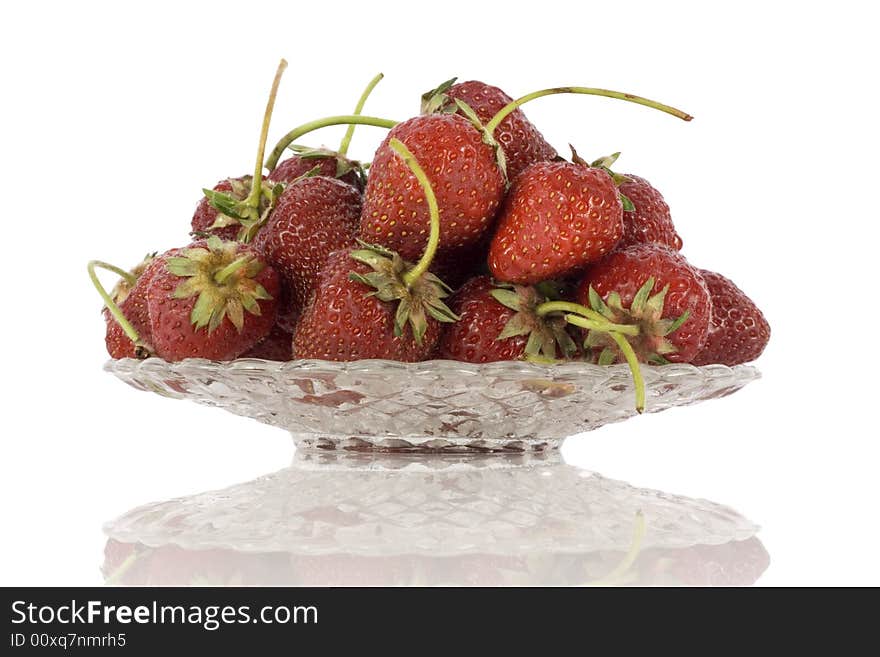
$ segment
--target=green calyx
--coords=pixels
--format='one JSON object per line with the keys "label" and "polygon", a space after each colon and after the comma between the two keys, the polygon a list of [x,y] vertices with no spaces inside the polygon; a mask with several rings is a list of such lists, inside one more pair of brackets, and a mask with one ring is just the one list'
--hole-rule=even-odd
{"label": "green calyx", "polygon": [[[667,337],[681,327],[689,318],[690,312],[686,311],[676,319],[663,319],[665,299],[669,289],[668,284],[654,294],[655,279],[650,276],[637,292],[629,308],[624,308],[620,296],[617,292],[612,292],[604,299],[590,286],[589,291],[590,308],[610,322],[631,324],[637,326],[639,330],[638,335],[632,337],[630,341],[638,361],[661,365],[669,363],[666,357],[677,352],[677,348]],[[591,330],[588,334],[584,346],[599,354],[599,361],[617,361],[619,352],[619,344],[609,340],[607,335]]]}
{"label": "green calyx", "polygon": [[501,333],[494,339],[502,340],[517,336],[528,336],[523,358],[530,360],[541,359],[556,360],[560,355],[564,359],[571,359],[577,352],[577,345],[567,331],[567,323],[563,316],[540,316],[535,310],[548,298],[533,286],[520,286],[499,283],[490,293],[495,300],[516,313],[507,321]]}
{"label": "green calyx", "polygon": [[257,196],[257,205],[253,204],[253,177],[247,175],[242,179],[228,179],[233,191],[227,192],[206,189],[202,190],[211,206],[218,210],[218,215],[210,229],[239,225],[238,240],[247,243],[253,239],[261,226],[265,224],[285,186],[284,184],[263,180],[260,184]]}
{"label": "green calyx", "polygon": [[242,254],[237,242],[224,241],[213,235],[207,240],[206,245],[186,249],[178,256],[167,258],[165,266],[169,272],[184,279],[173,292],[174,299],[185,299],[198,296],[189,319],[196,329],[207,328],[209,334],[219,327],[227,316],[238,332],[242,332],[246,312],[256,316],[262,315],[258,300],[268,300],[273,298],[255,279],[266,265],[251,253]]}
{"label": "green calyx", "polygon": [[[626,176],[615,172],[610,167],[616,162],[620,155],[620,151],[604,157],[599,158],[590,163],[581,158],[573,145],[569,144],[572,155],[572,162],[581,165],[593,168],[599,168],[606,172],[611,178],[615,186],[618,187],[622,184],[632,180]],[[636,208],[632,201],[624,194],[618,190],[618,194],[625,212],[634,212]]]}
{"label": "green calyx", "polygon": [[443,300],[451,294],[451,289],[431,272],[424,272],[408,285],[405,279],[406,274],[414,269],[415,265],[405,261],[396,253],[378,245],[373,245],[361,242],[363,248],[353,251],[350,255],[354,260],[369,265],[373,271],[363,274],[351,272],[349,278],[374,289],[369,294],[385,302],[398,303],[394,323],[394,335],[402,336],[408,323],[417,344],[421,345],[428,326],[427,317],[446,323],[457,321],[458,317],[451,310]]}
{"label": "green calyx", "polygon": [[447,113],[454,113],[459,110],[446,93],[456,82],[457,76],[443,82],[435,88],[425,93],[421,97],[421,114]]}

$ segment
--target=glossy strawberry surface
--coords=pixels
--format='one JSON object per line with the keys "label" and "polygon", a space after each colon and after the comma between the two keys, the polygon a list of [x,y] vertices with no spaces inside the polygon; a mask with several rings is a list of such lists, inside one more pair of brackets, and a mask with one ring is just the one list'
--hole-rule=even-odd
{"label": "glossy strawberry surface", "polygon": [[354,246],[361,210],[361,197],[353,187],[337,179],[323,176],[313,176],[290,184],[280,196],[268,221],[258,232],[252,244],[279,274],[286,292],[284,315],[295,314],[304,306],[331,252]]}
{"label": "glossy strawberry surface", "polygon": [[[153,259],[137,277],[135,284],[121,297],[114,298],[123,314],[140,336],[141,342],[147,345],[151,344],[152,338],[147,303],[147,288],[154,275],[158,271],[159,263],[157,259]],[[134,358],[139,356],[135,345],[125,333],[121,326],[112,316],[108,309],[104,308],[103,313],[106,324],[105,344],[109,354],[113,359],[126,358]]]}
{"label": "glossy strawberry surface", "polygon": [[[677,352],[663,355],[671,362],[690,362],[704,345],[707,337],[712,306],[708,289],[699,272],[678,253],[662,245],[646,244],[633,246],[615,252],[588,268],[576,292],[577,301],[586,306],[590,305],[588,290],[591,285],[606,302],[613,291],[619,294],[624,309],[630,309],[637,292],[650,278],[654,278],[653,292],[657,293],[669,284],[660,319],[673,321],[687,311],[690,316],[680,327],[665,337],[675,346]],[[634,339],[637,354],[642,357],[651,352],[656,338],[662,337],[648,333]]]}
{"label": "glossy strawberry surface", "polygon": [[532,284],[545,280],[564,276],[598,259],[613,249],[623,234],[623,208],[611,175],[601,169],[568,162],[542,162],[530,166],[515,180],[499,215],[490,247],[488,261],[492,274],[499,280],[523,284]]}
{"label": "glossy strawberry surface", "polygon": [[407,146],[426,173],[437,199],[440,214],[441,232],[439,255],[477,244],[491,227],[504,193],[504,181],[492,148],[483,142],[479,131],[467,120],[458,115],[435,114],[412,118],[394,127],[379,147],[370,168],[360,226],[361,238],[368,242],[380,244],[398,252],[405,259],[416,262],[427,245],[429,229],[429,212],[422,188],[407,166],[389,146],[389,139],[397,138]]}
{"label": "glossy strawberry surface", "polygon": [[332,253],[316,285],[316,291],[305,308],[297,325],[293,340],[293,354],[295,358],[303,358],[345,361],[364,359],[388,359],[409,362],[424,360],[433,352],[440,335],[440,323],[432,317],[427,318],[428,327],[421,345],[417,344],[410,327],[406,325],[401,336],[394,336],[394,323],[397,304],[382,301],[371,295],[373,289],[349,278],[349,272],[356,272],[363,275],[373,271],[370,267],[351,258],[349,250]]}
{"label": "glossy strawberry surface", "polygon": [[[498,126],[493,133],[494,138],[500,143],[505,155],[508,177],[512,180],[530,165],[536,162],[554,160],[557,156],[557,152],[544,138],[538,130],[526,117],[521,109],[517,109],[508,115]],[[468,81],[451,86],[445,93],[450,99],[458,99],[470,105],[484,126],[503,108],[514,100],[499,88],[479,81]]]}
{"label": "glossy strawberry surface", "polygon": [[461,319],[445,328],[438,347],[436,358],[479,363],[519,359],[523,354],[529,336],[521,335],[497,340],[507,323],[516,313],[496,300],[490,293],[496,286],[490,276],[478,276],[467,281],[450,299],[449,306]]}
{"label": "glossy strawberry surface", "polygon": [[662,244],[677,251],[682,248],[682,241],[673,224],[669,207],[661,193],[643,178],[630,174],[623,174],[630,180],[619,185],[619,191],[631,200],[635,208],[633,212],[624,212],[624,234],[616,248],[622,248],[641,243],[655,243]]}
{"label": "glossy strawberry surface", "polygon": [[711,320],[707,339],[704,346],[692,361],[696,365],[718,363],[731,366],[755,360],[761,355],[769,341],[771,330],[769,324],[760,309],[747,295],[730,280],[720,274],[706,270],[699,270],[711,294],[712,306]]}
{"label": "glossy strawberry surface", "polygon": [[317,168],[316,175],[337,178],[358,189],[362,186],[355,171],[348,171],[339,176],[338,171],[338,161],[336,157],[304,157],[295,155],[282,161],[268,174],[267,179],[274,182],[289,183]]}
{"label": "glossy strawberry surface", "polygon": [[241,358],[253,358],[276,361],[288,361],[292,359],[292,333],[282,328],[276,323],[268,335],[257,344],[242,355]]}

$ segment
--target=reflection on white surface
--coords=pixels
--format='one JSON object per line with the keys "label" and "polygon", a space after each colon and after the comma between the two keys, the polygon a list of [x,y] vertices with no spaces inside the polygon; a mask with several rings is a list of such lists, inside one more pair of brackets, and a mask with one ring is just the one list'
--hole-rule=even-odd
{"label": "reflection on white surface", "polygon": [[564,463],[556,451],[543,456],[495,456],[373,455],[338,452],[297,452],[291,467],[230,488],[138,507],[108,524],[104,569],[106,583],[135,584],[379,585],[523,585],[658,584],[735,585],[755,583],[770,561],[755,533],[758,527],[731,509],[711,502],[634,487]]}

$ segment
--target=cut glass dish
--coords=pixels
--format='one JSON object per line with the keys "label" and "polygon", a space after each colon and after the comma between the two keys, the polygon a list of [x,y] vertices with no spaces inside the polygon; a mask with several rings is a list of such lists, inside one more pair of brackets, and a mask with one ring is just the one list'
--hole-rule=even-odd
{"label": "cut glass dish", "polygon": [[[377,360],[338,362],[310,360],[283,362],[247,359],[224,362],[190,359],[174,363],[154,358],[143,360],[126,359],[109,361],[104,368],[135,388],[223,409],[291,432],[298,448],[403,451],[539,451],[558,448],[565,438],[636,415],[632,377],[626,364],[603,366],[577,362],[547,365],[508,361],[479,365],[439,360],[411,363]],[[755,366],[736,366],[675,364],[642,367],[646,388],[646,412],[654,412],[728,395],[761,376]]]}

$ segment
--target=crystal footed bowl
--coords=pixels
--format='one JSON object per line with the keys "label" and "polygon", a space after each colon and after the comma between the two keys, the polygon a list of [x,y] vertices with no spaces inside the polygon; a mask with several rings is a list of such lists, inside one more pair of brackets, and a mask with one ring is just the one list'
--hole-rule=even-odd
{"label": "crystal footed bowl", "polygon": [[[152,358],[144,360],[125,359],[109,361],[104,368],[137,389],[214,406],[290,431],[299,448],[362,449],[393,451],[540,451],[557,448],[567,437],[636,415],[633,382],[627,364],[604,366],[581,363],[539,365],[514,360],[480,365],[438,360],[415,363],[375,360],[340,362],[305,360],[282,362],[248,359],[225,362],[190,359],[174,363]],[[642,368],[646,386],[646,412],[654,412],[728,395],[761,376],[754,366],[737,366],[676,364]]]}
{"label": "crystal footed bowl", "polygon": [[770,558],[756,535],[758,526],[731,508],[714,502],[637,487],[564,463],[559,452],[508,454],[369,454],[339,451],[297,450],[290,468],[226,488],[139,506],[105,525],[107,541],[103,571],[107,582],[133,585],[228,584],[285,585],[427,585],[752,584],[766,568]]}

